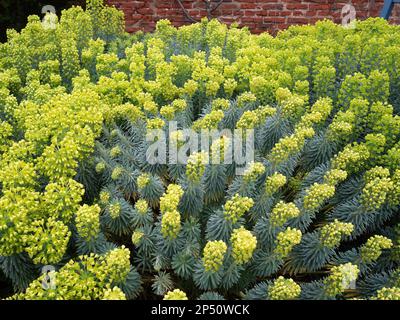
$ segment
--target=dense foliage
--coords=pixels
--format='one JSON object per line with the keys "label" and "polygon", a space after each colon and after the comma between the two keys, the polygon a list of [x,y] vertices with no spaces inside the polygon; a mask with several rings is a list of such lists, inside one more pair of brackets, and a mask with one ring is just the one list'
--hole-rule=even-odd
{"label": "dense foliage", "polygon": [[[86,12],[77,6],[64,11],[55,29],[51,26],[51,14],[45,24],[33,15],[22,32],[8,30],[8,41],[0,46],[0,258],[1,274],[13,287],[12,299],[130,299],[134,298],[197,299],[400,299],[400,227],[399,222],[400,184],[400,28],[377,18],[358,22],[353,30],[323,20],[314,26],[292,27],[274,37],[268,34],[252,35],[248,30],[207,20],[177,29],[164,20],[159,21],[155,33],[128,35],[123,32],[122,12],[103,5],[101,0],[89,0]],[[178,127],[168,135],[168,143],[184,144],[184,129],[255,129],[255,161],[245,164],[243,176],[235,173],[242,164],[205,163],[205,157],[218,158],[232,141],[226,136],[214,140],[210,149],[190,154],[188,164],[150,164],[146,158],[149,128],[168,131],[172,119]],[[48,274],[41,274],[44,265],[56,268]],[[48,286],[43,284],[48,277],[55,281]]]}

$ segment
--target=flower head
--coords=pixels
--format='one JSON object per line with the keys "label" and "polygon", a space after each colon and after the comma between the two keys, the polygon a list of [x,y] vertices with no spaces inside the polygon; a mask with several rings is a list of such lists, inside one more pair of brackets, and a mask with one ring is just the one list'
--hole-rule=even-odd
{"label": "flower head", "polygon": [[203,261],[204,267],[206,271],[216,272],[219,270],[223,263],[226,251],[227,251],[227,245],[222,240],[216,241],[208,241],[203,251]]}
{"label": "flower head", "polygon": [[232,254],[233,258],[237,264],[244,264],[248,262],[252,257],[253,253],[256,248],[257,244],[257,240],[255,236],[251,232],[247,230],[243,227],[238,228],[240,229],[235,229],[232,234],[231,238],[232,248]]}
{"label": "flower head", "polygon": [[276,240],[276,247],[273,251],[278,254],[283,258],[284,258],[291,252],[293,247],[301,242],[302,234],[300,230],[294,228],[288,227],[287,229],[279,233],[278,234]]}
{"label": "flower head", "polygon": [[300,295],[301,291],[301,287],[291,279],[285,279],[284,277],[280,276],[279,276],[269,288],[268,295],[269,299],[274,300],[292,300],[297,299]]}
{"label": "flower head", "polygon": [[186,293],[179,289],[176,289],[172,291],[168,291],[165,295],[163,299],[164,300],[188,300]]}
{"label": "flower head", "polygon": [[336,219],[334,221],[322,227],[320,231],[320,238],[323,245],[330,248],[334,248],[339,245],[343,235],[349,236],[353,232],[354,228],[353,224],[341,222]]}
{"label": "flower head", "polygon": [[349,288],[352,282],[353,282],[358,278],[359,270],[357,266],[350,263],[346,263],[341,265],[332,267],[331,273],[324,281],[325,287],[325,291],[328,296],[335,296],[341,293],[345,290]]}
{"label": "flower head", "polygon": [[392,247],[393,243],[390,239],[380,235],[375,235],[367,240],[367,241],[361,248],[361,256],[363,261],[365,262],[369,262],[376,261],[379,257],[384,249],[388,249]]}
{"label": "flower head", "polygon": [[245,197],[241,197],[240,195],[236,194],[224,204],[224,215],[227,220],[232,222],[233,223],[237,222],[240,217],[246,212],[251,209],[254,203],[254,202],[251,198]]}
{"label": "flower head", "polygon": [[272,225],[277,226],[283,226],[287,221],[300,215],[300,211],[296,206],[294,203],[284,203],[283,201],[279,201],[273,209],[270,216],[270,221]]}

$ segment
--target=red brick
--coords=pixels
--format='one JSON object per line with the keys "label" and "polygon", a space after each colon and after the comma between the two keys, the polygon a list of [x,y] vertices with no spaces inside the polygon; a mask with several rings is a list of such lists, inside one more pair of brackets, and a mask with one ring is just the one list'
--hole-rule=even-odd
{"label": "red brick", "polygon": [[295,4],[287,4],[286,7],[287,10],[308,10],[308,4],[297,3]]}
{"label": "red brick", "polygon": [[304,17],[288,17],[287,20],[288,18],[287,22],[290,24],[307,24],[309,23],[309,19]]}
{"label": "red brick", "polygon": [[254,3],[241,3],[240,6],[241,9],[253,9],[257,8],[257,5]]}
{"label": "red brick", "polygon": [[270,23],[268,22],[275,23],[284,23],[286,22],[286,18],[282,17],[265,17],[264,19],[264,23]]}
{"label": "red brick", "polygon": [[[340,23],[342,18],[341,11],[344,5],[348,4],[349,0],[339,0],[335,1],[327,0],[226,0],[213,13],[213,17],[218,17],[221,21],[229,24],[236,21],[242,26],[248,26],[251,31],[257,33],[268,31],[274,33],[286,28],[291,25],[298,24],[314,23],[320,19],[330,19]],[[176,0],[108,0],[108,3],[124,11],[126,22],[126,31],[135,32],[139,30],[150,31],[154,30],[156,22],[161,19],[169,19],[174,25],[178,26],[190,23],[190,20],[186,18]],[[357,11],[357,18],[364,19],[370,16],[379,16],[384,0],[351,0]],[[182,0],[183,5],[194,19],[198,20],[208,15],[205,9],[204,0]],[[400,23],[400,5],[396,5],[389,23]],[[218,0],[212,0],[214,5]]]}

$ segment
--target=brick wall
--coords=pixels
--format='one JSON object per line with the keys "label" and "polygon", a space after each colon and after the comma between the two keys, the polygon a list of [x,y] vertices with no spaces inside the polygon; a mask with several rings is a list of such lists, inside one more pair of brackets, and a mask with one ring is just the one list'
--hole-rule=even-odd
{"label": "brick wall", "polygon": [[[243,26],[247,26],[255,33],[266,31],[274,33],[278,30],[287,28],[289,25],[313,23],[318,20],[326,18],[340,23],[342,19],[341,12],[344,5],[351,3],[355,7],[358,19],[364,19],[371,16],[379,16],[384,0],[311,0],[225,0],[212,14],[221,21],[229,24],[236,21]],[[108,0],[109,4],[114,5],[124,11],[127,31],[132,32],[139,30],[152,31],[158,19],[169,19],[176,26],[191,23],[181,9],[177,0]],[[197,20],[207,15],[204,0],[182,0],[183,5],[192,18]],[[396,4],[390,21],[394,23],[400,23],[400,4]],[[216,4],[219,0],[210,0]]]}

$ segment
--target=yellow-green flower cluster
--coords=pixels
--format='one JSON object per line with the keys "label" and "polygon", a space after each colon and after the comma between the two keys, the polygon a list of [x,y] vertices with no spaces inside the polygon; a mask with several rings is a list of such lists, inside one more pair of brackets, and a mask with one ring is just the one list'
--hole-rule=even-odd
{"label": "yellow-green flower cluster", "polygon": [[221,164],[225,162],[225,160],[230,160],[225,158],[226,154],[229,158],[230,153],[231,143],[229,138],[225,136],[221,136],[221,137],[215,140],[211,145],[210,150],[211,148],[210,160],[211,164]]}
{"label": "yellow-green flower cluster", "polygon": [[207,96],[210,97],[215,97],[217,94],[220,88],[220,84],[218,82],[214,81],[207,81],[205,85],[206,93]]}
{"label": "yellow-green flower cluster", "polygon": [[341,265],[332,267],[330,275],[324,279],[325,291],[326,295],[331,297],[335,297],[336,295],[341,294],[344,290],[349,289],[352,283],[356,281],[359,273],[359,270],[357,266],[350,263],[348,263]]}
{"label": "yellow-green flower cluster", "polygon": [[240,265],[249,262],[257,245],[257,240],[255,236],[251,232],[247,230],[243,227],[239,227],[241,228],[233,230],[231,237],[232,249],[232,256],[235,262]]}
{"label": "yellow-green flower cluster", "polygon": [[305,106],[305,102],[304,98],[298,95],[291,93],[289,89],[285,88],[278,88],[276,91],[276,99],[278,103],[281,107],[283,115],[288,118],[297,118],[300,114],[304,112]]}
{"label": "yellow-green flower cluster", "polygon": [[145,188],[150,182],[150,174],[146,173],[143,173],[139,175],[137,179],[137,185],[139,189],[140,190]]}
{"label": "yellow-green flower cluster", "polygon": [[183,94],[187,95],[190,97],[191,97],[195,94],[198,89],[198,83],[195,81],[191,79],[189,79],[184,85],[182,89]]}
{"label": "yellow-green flower cluster", "polygon": [[362,191],[361,197],[361,201],[364,207],[368,210],[376,210],[380,208],[385,202],[388,194],[393,188],[393,182],[388,178],[380,178],[378,177],[366,183]]}
{"label": "yellow-green flower cluster", "polygon": [[212,110],[225,110],[229,109],[230,105],[230,101],[226,99],[221,98],[217,98],[212,101]]}
{"label": "yellow-green flower cluster", "polygon": [[379,133],[375,133],[377,134],[367,134],[365,137],[365,145],[369,152],[372,159],[375,159],[384,151],[386,143],[386,138],[383,134]]}
{"label": "yellow-green flower cluster", "polygon": [[78,161],[84,158],[85,154],[88,154],[94,147],[94,134],[88,126],[81,128],[76,128],[75,131],[70,131],[61,139],[53,138],[51,144],[46,147],[37,162],[37,169],[44,175],[48,177],[53,181],[55,181],[63,177],[72,177],[75,175],[78,165]]}
{"label": "yellow-green flower cluster", "polygon": [[142,215],[144,215],[146,214],[148,210],[148,206],[147,201],[143,199],[139,199],[135,204],[135,208],[138,213]]}
{"label": "yellow-green flower cluster", "polygon": [[97,173],[101,173],[104,172],[105,168],[106,170],[106,163],[102,161],[98,163],[97,163],[95,167],[95,169]]}
{"label": "yellow-green flower cluster", "polygon": [[129,103],[124,103],[126,104],[121,104],[109,109],[104,115],[105,121],[110,124],[113,120],[123,119],[127,119],[131,121],[131,122],[135,122],[139,119],[143,119],[144,115],[140,108],[136,106]]}
{"label": "yellow-green flower cluster", "polygon": [[332,122],[332,123],[329,127],[328,135],[327,136],[330,141],[345,140],[353,133],[353,130],[354,126],[350,123],[341,121],[341,122],[337,121],[336,122]]}
{"label": "yellow-green flower cluster", "polygon": [[321,123],[325,121],[329,115],[332,109],[332,102],[330,98],[320,98],[319,100],[315,102],[310,111],[310,112],[303,115],[299,122],[296,126],[298,128],[307,128],[312,127],[316,124],[317,124]]}
{"label": "yellow-green flower cluster", "polygon": [[254,181],[261,175],[265,172],[265,168],[263,164],[259,162],[253,162],[249,164],[248,168],[244,171],[243,176],[244,181],[249,182]]}
{"label": "yellow-green flower cluster", "polygon": [[332,169],[340,169],[344,171],[350,172],[356,170],[363,165],[364,161],[368,160],[370,155],[368,149],[363,145],[347,145],[343,150],[336,155],[332,161],[331,165]]}
{"label": "yellow-green flower cluster", "polygon": [[118,248],[107,253],[105,260],[104,274],[108,274],[110,278],[117,282],[120,282],[126,279],[131,267],[130,264],[130,253],[129,249],[122,245],[122,246]]}
{"label": "yellow-green flower cluster", "polygon": [[385,166],[393,170],[396,170],[400,165],[400,143],[397,143],[396,145],[389,149],[385,155],[383,156],[385,164]]}
{"label": "yellow-green flower cluster", "polygon": [[16,188],[18,189],[7,190],[3,190],[3,195],[0,199],[0,231],[2,235],[0,238],[0,254],[3,256],[9,256],[15,253],[21,253],[24,249],[24,243],[21,235],[25,233],[25,231],[29,224],[27,224],[29,215],[38,217],[40,213],[39,194],[36,192],[23,188]]}
{"label": "yellow-green flower cluster", "polygon": [[376,299],[379,300],[400,300],[400,288],[398,287],[393,287],[389,288],[385,287],[377,291],[377,294]]}
{"label": "yellow-green flower cluster", "polygon": [[341,182],[343,182],[347,177],[347,172],[343,170],[337,169],[331,169],[325,174],[324,179],[325,183],[331,186],[335,186]]}
{"label": "yellow-green flower cluster", "polygon": [[58,181],[48,184],[45,189],[42,200],[48,211],[51,212],[53,217],[59,217],[63,222],[68,223],[72,218],[78,209],[81,201],[84,194],[84,190],[83,185],[79,183],[72,179],[65,179],[63,178]]}
{"label": "yellow-green flower cluster", "polygon": [[182,197],[184,192],[181,186],[175,184],[171,184],[169,185],[168,185],[166,193],[160,198],[160,209],[161,213],[165,213],[169,211],[176,210],[180,201],[181,197]]}
{"label": "yellow-green flower cluster", "polygon": [[221,110],[212,110],[211,112],[207,114],[202,118],[194,122],[192,126],[193,130],[209,129],[209,130],[213,129],[217,129],[219,124],[223,118],[225,113]]}
{"label": "yellow-green flower cluster", "polygon": [[35,264],[41,264],[45,265],[50,264],[55,264],[60,262],[66,251],[71,234],[67,226],[60,221],[51,218],[46,221],[42,220],[37,220],[30,224],[26,233],[23,237],[23,241],[27,244],[25,250],[28,254]]}
{"label": "yellow-green flower cluster", "polygon": [[7,150],[10,143],[11,142],[10,139],[12,136],[13,131],[13,127],[7,122],[5,121],[1,121],[0,124],[0,153],[1,153]]}
{"label": "yellow-green flower cluster", "polygon": [[181,218],[180,213],[176,210],[171,210],[173,211],[169,211],[165,212],[162,216],[161,225],[161,232],[164,238],[175,239],[178,235],[181,229]]}
{"label": "yellow-green flower cluster", "polygon": [[182,99],[175,99],[172,103],[171,105],[173,108],[175,112],[181,112],[185,111],[187,107],[187,103],[186,100]]}
{"label": "yellow-green flower cluster", "polygon": [[111,175],[111,179],[115,181],[119,179],[122,175],[124,172],[124,168],[120,166],[118,166],[114,168]]}
{"label": "yellow-green flower cluster", "polygon": [[140,244],[141,240],[143,237],[144,236],[144,232],[138,229],[134,231],[131,238],[132,242],[135,246],[138,246]]}
{"label": "yellow-green flower cluster", "polygon": [[267,117],[274,115],[276,113],[276,109],[271,107],[265,106],[264,106],[251,111],[249,110],[245,111],[237,122],[236,127],[240,129],[252,129],[260,125],[265,121]]}
{"label": "yellow-green flower cluster", "polygon": [[102,300],[126,300],[126,296],[125,295],[121,289],[117,287],[115,287],[112,289],[109,288],[104,291],[104,294]]}
{"label": "yellow-green flower cluster", "polygon": [[27,163],[23,161],[16,161],[5,164],[2,171],[0,171],[0,182],[2,183],[3,187],[8,189],[17,187],[21,187],[34,188],[36,185],[36,180],[37,178],[34,165],[31,163]]}
{"label": "yellow-green flower cluster", "polygon": [[223,264],[224,258],[227,250],[227,246],[225,242],[221,240],[217,240],[213,241],[208,241],[203,251],[203,257],[202,259],[204,267],[207,272],[218,272]]}
{"label": "yellow-green flower cluster", "polygon": [[328,140],[333,141],[346,141],[353,133],[356,120],[355,114],[348,110],[345,112],[339,111],[336,115],[334,119],[328,128],[327,135]]}
{"label": "yellow-green flower cluster", "polygon": [[282,201],[279,201],[272,210],[270,217],[270,221],[271,225],[278,227],[282,226],[289,220],[297,217],[300,215],[300,211],[294,203],[290,202],[291,203],[286,203]]}
{"label": "yellow-green flower cluster", "polygon": [[155,130],[162,129],[165,125],[165,123],[163,119],[159,118],[156,118],[152,119],[147,119],[146,122],[147,130]]}
{"label": "yellow-green flower cluster", "polygon": [[387,178],[390,176],[390,172],[388,168],[385,168],[380,166],[376,166],[366,172],[364,176],[364,180],[367,182],[373,181],[375,179],[383,178]]}
{"label": "yellow-green flower cluster", "polygon": [[249,111],[245,111],[240,118],[237,123],[236,126],[238,129],[253,129],[258,125],[260,120],[258,115],[257,112],[248,110]]}
{"label": "yellow-green flower cluster", "polygon": [[148,43],[148,48],[146,63],[147,61],[149,71],[152,75],[153,77],[156,73],[158,63],[159,64],[163,62],[164,62],[165,57],[164,50],[165,45],[163,41],[161,39],[157,38],[152,38]]}
{"label": "yellow-green flower cluster", "polygon": [[253,207],[254,203],[253,199],[246,197],[241,197],[239,194],[235,194],[232,198],[225,203],[224,208],[224,213],[225,219],[232,222],[232,223],[236,223],[243,214],[248,211]]}
{"label": "yellow-green flower cluster", "polygon": [[292,250],[294,246],[299,244],[301,241],[302,235],[301,231],[295,228],[288,227],[287,229],[277,234],[276,241],[275,240],[276,246],[274,252],[280,256],[281,258],[285,258]]}
{"label": "yellow-green flower cluster", "polygon": [[186,169],[186,175],[189,180],[193,182],[199,182],[203,176],[208,159],[208,154],[204,152],[197,152],[192,154],[191,154],[189,158],[188,159]]}
{"label": "yellow-green flower cluster", "polygon": [[255,94],[257,98],[261,103],[270,102],[272,101],[274,94],[278,85],[277,81],[273,80],[269,81],[265,78],[262,76],[257,75],[249,79],[249,87],[251,91],[251,92]]}
{"label": "yellow-green flower cluster", "polygon": [[85,204],[79,208],[77,212],[75,221],[78,232],[81,237],[86,240],[89,241],[97,237],[99,233],[100,229],[100,214],[101,208],[97,205],[89,206]]}
{"label": "yellow-green flower cluster", "polygon": [[300,145],[304,145],[305,140],[313,137],[315,133],[314,129],[312,128],[300,128],[296,130],[295,131],[295,136],[298,141]]}
{"label": "yellow-green flower cluster", "polygon": [[113,147],[110,151],[110,156],[113,158],[115,158],[121,155],[122,151],[120,147],[118,146]]}
{"label": "yellow-green flower cluster", "polygon": [[281,163],[284,161],[288,160],[290,156],[292,156],[298,152],[300,152],[304,145],[305,139],[310,138],[314,135],[315,131],[311,128],[300,128],[295,131],[295,133],[289,136],[280,139],[275,145],[271,151],[270,156],[270,161],[276,165]]}
{"label": "yellow-green flower cluster", "polygon": [[[71,260],[57,271],[52,271],[47,275],[43,275],[31,283],[24,293],[13,296],[14,299],[43,300],[96,300],[103,298],[106,290],[115,282],[121,281],[120,275],[124,279],[129,271],[130,267],[129,260],[129,250],[122,248],[112,250],[103,256],[92,254],[78,257],[80,258],[76,261]],[[51,282],[49,288],[43,286],[46,276],[49,277]]]}
{"label": "yellow-green flower cluster", "polygon": [[245,92],[238,96],[237,101],[237,105],[239,108],[243,108],[244,107],[248,104],[253,103],[257,101],[257,98],[253,93],[249,92]]}
{"label": "yellow-green flower cluster", "polygon": [[320,231],[320,237],[321,243],[325,246],[329,248],[333,248],[337,247],[340,243],[342,236],[349,236],[353,232],[354,228],[353,224],[341,222],[336,219],[334,221],[322,227]]}
{"label": "yellow-green flower cluster", "polygon": [[160,115],[164,118],[169,121],[173,120],[175,116],[175,109],[171,106],[164,106],[160,108]]}
{"label": "yellow-green flower cluster", "polygon": [[233,93],[237,87],[238,84],[237,83],[234,79],[226,79],[223,84],[225,93],[226,93],[227,97],[231,97],[233,94]]}
{"label": "yellow-green flower cluster", "polygon": [[270,154],[271,159],[273,162],[278,164],[288,159],[290,155],[294,154],[294,153],[299,151],[299,144],[295,136],[293,135],[292,135],[287,137],[283,138],[276,144],[275,145]]}
{"label": "yellow-green flower cluster", "polygon": [[118,65],[118,56],[112,53],[104,53],[97,56],[97,61],[96,67],[97,71],[100,76],[100,78],[104,78],[101,76],[111,76],[113,72],[116,68],[117,63]]}
{"label": "yellow-green flower cluster", "polygon": [[[145,100],[143,104],[143,110],[148,113],[153,115],[157,114],[158,110],[158,107],[156,103],[152,100]],[[155,129],[155,128],[151,126],[157,126],[157,128],[160,128],[161,124],[160,120],[157,124],[157,122],[148,122],[148,128],[151,129]]]}
{"label": "yellow-green flower cluster", "polygon": [[99,199],[101,204],[104,205],[108,203],[110,201],[111,195],[108,191],[104,191],[104,190],[100,192]]}
{"label": "yellow-green flower cluster", "polygon": [[256,113],[259,119],[258,124],[263,124],[267,118],[272,116],[276,114],[277,109],[269,106],[261,106],[253,111],[257,112]]}
{"label": "yellow-green flower cluster", "polygon": [[304,198],[303,204],[305,209],[308,210],[314,210],[319,208],[325,201],[333,196],[335,192],[335,187],[327,184],[323,184],[315,183],[307,190],[307,193]]}
{"label": "yellow-green flower cluster", "polygon": [[282,276],[279,276],[269,288],[268,291],[268,298],[271,300],[292,300],[297,299],[300,295],[301,291],[301,287],[292,279],[286,279]]}
{"label": "yellow-green flower cluster", "polygon": [[169,136],[169,140],[172,146],[177,147],[181,147],[184,143],[184,134],[182,130],[175,130],[177,131],[172,131]]}
{"label": "yellow-green flower cluster", "polygon": [[175,289],[172,291],[168,291],[165,295],[163,299],[164,300],[188,300],[186,293],[179,289]]}
{"label": "yellow-green flower cluster", "polygon": [[391,205],[395,206],[400,204],[400,169],[397,169],[392,176],[391,181],[392,179],[393,185],[393,187],[391,191],[389,192],[388,197],[388,201]]}
{"label": "yellow-green flower cluster", "polygon": [[119,202],[117,202],[109,204],[108,210],[110,215],[112,219],[116,219],[120,216],[121,212],[121,206]]}
{"label": "yellow-green flower cluster", "polygon": [[271,195],[273,195],[275,193],[286,184],[287,180],[285,176],[277,172],[275,172],[275,173],[266,179],[265,186],[265,190],[266,194]]}
{"label": "yellow-green flower cluster", "polygon": [[[95,63],[89,66],[91,57],[94,61],[101,54],[105,44],[102,40],[89,41],[94,36],[91,15],[80,8],[74,8],[63,13],[63,19],[57,26],[57,30],[43,28],[40,18],[32,16],[22,34],[10,33],[15,39],[1,47],[0,70],[0,111],[2,119],[12,119],[12,122],[0,121],[0,151],[1,155],[0,176],[2,187],[0,202],[0,254],[5,257],[27,250],[35,262],[58,261],[62,256],[69,238],[67,226],[77,212],[84,193],[83,186],[74,180],[79,164],[93,152],[96,138],[100,135],[104,118],[112,108],[108,103],[109,99],[104,96],[102,84],[91,83],[89,71],[78,72],[81,67],[80,54],[82,52],[82,63],[95,72]],[[110,29],[114,29],[114,21],[122,22],[120,13],[114,9],[105,9],[100,12],[109,14],[107,21]],[[104,62],[116,58],[114,54],[100,56],[99,60],[99,72],[107,72]],[[11,142],[10,137],[18,131],[17,142]],[[19,104],[14,95],[23,97]],[[33,33],[38,41],[31,42]],[[118,68],[113,63],[109,68]]]}
{"label": "yellow-green flower cluster", "polygon": [[[51,142],[51,145],[45,148],[44,153],[39,159],[38,165],[43,172],[51,178],[56,178],[63,174],[71,177],[76,173],[71,171],[77,168],[76,162],[82,159],[93,150],[95,137],[100,133],[102,120],[103,120],[102,113],[105,109],[103,105],[99,100],[99,96],[92,91],[87,90],[83,92],[73,92],[69,95],[65,94],[56,95],[45,103],[40,105],[31,101],[27,101],[21,104],[15,112],[15,117],[21,127],[26,130],[25,139],[39,146],[43,143]],[[41,126],[36,125],[41,122]]]}
{"label": "yellow-green flower cluster", "polygon": [[263,106],[251,111],[249,110],[245,111],[237,122],[236,127],[240,129],[252,129],[260,125],[265,121],[267,117],[271,116],[276,113],[276,109],[271,107],[265,106]]}
{"label": "yellow-green flower cluster", "polygon": [[367,242],[361,247],[360,252],[362,260],[367,263],[370,262],[376,261],[378,259],[382,252],[382,250],[391,248],[393,246],[393,242],[390,239],[380,235],[375,235],[367,240]]}

